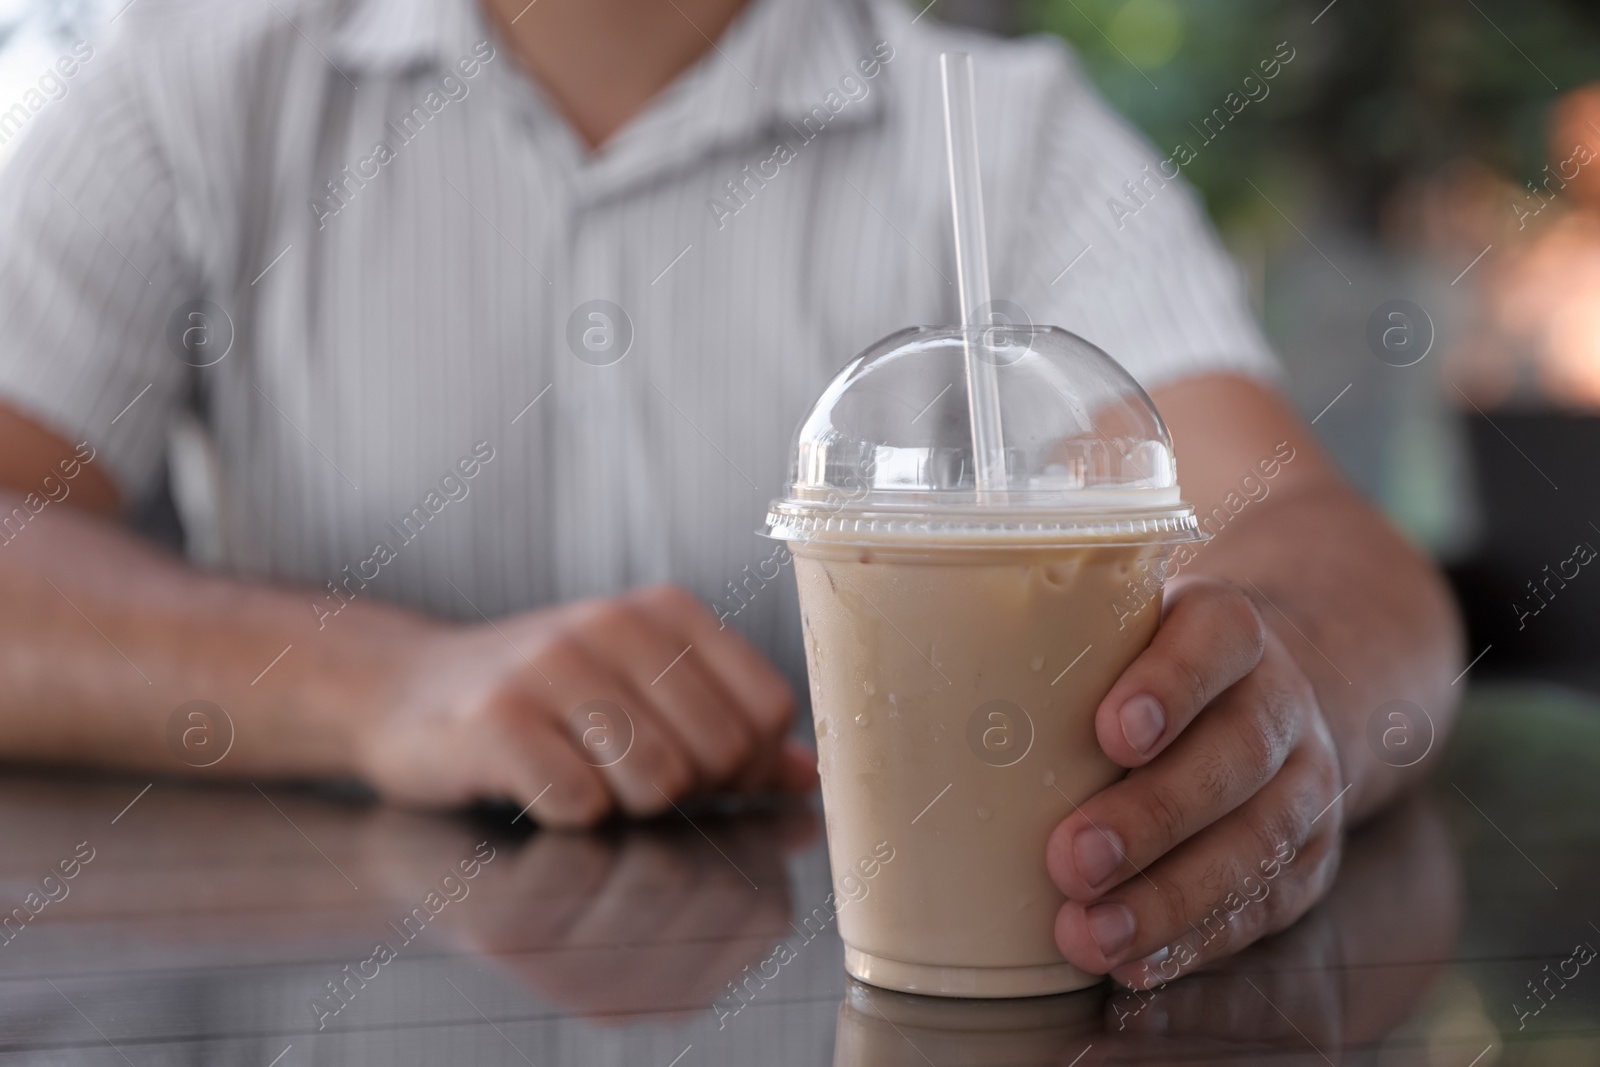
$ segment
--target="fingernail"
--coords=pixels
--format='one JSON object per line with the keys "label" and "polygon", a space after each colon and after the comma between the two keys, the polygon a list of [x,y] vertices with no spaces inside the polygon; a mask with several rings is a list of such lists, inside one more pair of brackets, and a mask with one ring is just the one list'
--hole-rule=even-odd
{"label": "fingernail", "polygon": [[1126,741],[1136,752],[1143,754],[1152,747],[1165,729],[1166,719],[1160,704],[1153,696],[1141,695],[1128,700],[1121,709],[1119,715],[1121,727]]}
{"label": "fingernail", "polygon": [[1088,886],[1093,887],[1108,879],[1119,866],[1125,853],[1122,840],[1114,831],[1091,828],[1081,829],[1073,839],[1073,860],[1079,875]]}
{"label": "fingernail", "polygon": [[1115,958],[1132,940],[1135,930],[1135,918],[1130,909],[1119,903],[1103,903],[1087,908],[1085,915],[1090,933],[1102,954],[1108,960]]}

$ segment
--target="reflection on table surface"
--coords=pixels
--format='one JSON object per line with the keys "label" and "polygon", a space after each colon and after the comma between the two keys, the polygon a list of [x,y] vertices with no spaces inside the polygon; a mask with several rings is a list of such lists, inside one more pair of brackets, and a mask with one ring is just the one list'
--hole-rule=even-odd
{"label": "reflection on table surface", "polygon": [[1568,696],[1520,688],[1476,693],[1455,744],[1435,758],[1434,786],[1352,837],[1333,894],[1295,927],[1225,963],[1143,996],[1104,988],[1032,1001],[965,1002],[901,996],[846,981],[836,933],[798,925],[830,892],[819,816],[807,808],[728,815],[705,810],[595,835],[534,834],[508,814],[474,818],[425,815],[279,786],[208,789],[178,783],[11,773],[0,780],[0,905],[12,916],[0,931],[0,1064],[382,1064],[875,1065],[1091,1065],[1121,1063],[1427,1064],[1431,1067],[1600,1063],[1600,968],[1588,964],[1600,937],[1600,713]]}

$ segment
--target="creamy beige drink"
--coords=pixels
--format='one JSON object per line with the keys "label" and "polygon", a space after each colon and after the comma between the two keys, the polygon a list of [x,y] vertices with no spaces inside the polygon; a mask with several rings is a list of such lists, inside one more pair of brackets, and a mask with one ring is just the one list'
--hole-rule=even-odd
{"label": "creamy beige drink", "polygon": [[1101,752],[1095,737],[1094,710],[1120,673],[1149,642],[1160,617],[1156,599],[1129,597],[1159,573],[1159,546],[1072,546],[1020,549],[974,543],[866,547],[815,542],[794,545],[830,847],[837,884],[879,842],[889,842],[897,858],[882,869],[867,896],[840,909],[839,922],[851,974],[876,985],[908,991],[980,997],[1025,996],[1080,988],[1100,980],[1066,964],[1055,945],[1052,926],[1063,898],[1045,872],[1045,842],[1051,830],[1079,804],[1123,773]]}
{"label": "creamy beige drink", "polygon": [[[1121,773],[1098,746],[1093,718],[1100,702],[1158,627],[1165,563],[1175,545],[1201,539],[1192,508],[1181,500],[1170,438],[1148,396],[1105,352],[1058,328],[1037,326],[975,332],[966,328],[912,328],[883,339],[839,372],[797,431],[786,491],[769,508],[765,532],[791,550],[798,584],[841,937],[849,972],[867,983],[907,992],[963,997],[1017,997],[1072,991],[1099,980],[1068,965],[1056,948],[1053,925],[1063,900],[1046,873],[1045,846],[1054,826]],[[1005,417],[999,435],[973,433],[972,360],[992,369],[992,398]]]}

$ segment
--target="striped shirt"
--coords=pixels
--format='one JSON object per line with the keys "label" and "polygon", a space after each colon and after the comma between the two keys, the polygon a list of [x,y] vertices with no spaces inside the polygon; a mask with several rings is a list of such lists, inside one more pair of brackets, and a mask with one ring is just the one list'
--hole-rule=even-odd
{"label": "striped shirt", "polygon": [[[71,81],[69,94],[33,120],[0,178],[0,396],[76,441],[88,441],[129,500],[151,491],[174,429],[195,410],[211,460],[173,466],[193,521],[204,502],[217,532],[216,564],[243,576],[344,587],[451,617],[478,618],[670,579],[698,592],[798,678],[802,663],[793,586],[754,531],[783,482],[792,428],[847,359],[893,329],[956,317],[937,53],[954,47],[974,53],[994,289],[1038,322],[1058,323],[1109,350],[1147,387],[1192,374],[1276,372],[1240,282],[1190,193],[1094,94],[1059,41],[990,39],[920,18],[891,0],[754,0],[707,54],[598,151],[590,153],[468,0],[140,0]],[[335,627],[337,598],[310,596],[307,609]],[[195,492],[197,470],[215,491]]]}

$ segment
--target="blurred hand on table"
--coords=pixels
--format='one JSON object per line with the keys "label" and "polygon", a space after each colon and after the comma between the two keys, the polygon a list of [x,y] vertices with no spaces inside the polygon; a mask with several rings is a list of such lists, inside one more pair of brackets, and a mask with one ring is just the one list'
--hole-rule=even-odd
{"label": "blurred hand on table", "polygon": [[432,630],[403,656],[409,667],[395,697],[365,723],[357,748],[360,772],[388,798],[430,804],[454,804],[485,797],[509,797],[546,826],[590,826],[612,811],[651,816],[692,795],[715,792],[808,791],[816,783],[815,754],[787,736],[795,701],[785,679],[741,635],[724,627],[698,599],[676,586],[654,586],[614,598],[577,602],[477,626]]}

